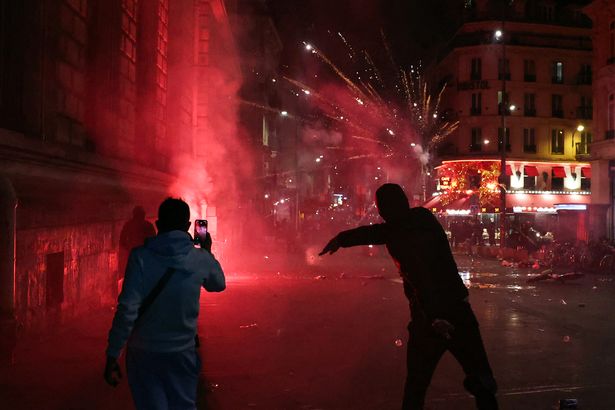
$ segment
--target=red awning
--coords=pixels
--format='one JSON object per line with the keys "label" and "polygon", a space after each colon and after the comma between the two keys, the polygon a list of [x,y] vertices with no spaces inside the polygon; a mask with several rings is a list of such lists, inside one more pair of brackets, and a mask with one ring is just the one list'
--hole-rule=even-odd
{"label": "red awning", "polygon": [[558,166],[554,166],[552,169],[552,176],[556,178],[564,178],[566,177],[566,173],[565,172],[564,167]]}
{"label": "red awning", "polygon": [[589,178],[591,178],[591,168],[589,167],[584,167],[580,169],[582,170],[581,171],[582,177]]}
{"label": "red awning", "polygon": [[506,175],[508,176],[512,176],[513,172],[512,174],[512,167],[510,165],[506,165]]}
{"label": "red awning", "polygon": [[524,172],[526,176],[532,177],[536,177],[539,175],[538,172],[537,167],[535,166],[526,165],[525,167],[524,165]]}

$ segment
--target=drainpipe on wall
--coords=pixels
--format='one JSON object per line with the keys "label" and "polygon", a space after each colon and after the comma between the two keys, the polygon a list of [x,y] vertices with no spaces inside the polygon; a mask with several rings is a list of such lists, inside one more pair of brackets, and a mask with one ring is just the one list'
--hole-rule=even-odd
{"label": "drainpipe on wall", "polygon": [[17,331],[15,311],[15,284],[16,262],[16,219],[17,195],[9,179],[4,176],[0,176],[0,336],[0,364],[10,364],[13,359],[13,353],[16,345]]}

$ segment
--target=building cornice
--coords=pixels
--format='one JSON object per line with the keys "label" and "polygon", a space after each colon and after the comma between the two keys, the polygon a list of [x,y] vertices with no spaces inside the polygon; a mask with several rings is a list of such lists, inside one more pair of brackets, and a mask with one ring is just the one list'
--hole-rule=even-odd
{"label": "building cornice", "polygon": [[0,172],[11,178],[40,178],[61,180],[68,184],[73,183],[114,186],[119,185],[127,189],[143,189],[164,192],[177,179],[172,175],[154,170],[125,161],[113,158],[107,158],[99,155],[40,141],[5,129],[0,129]]}

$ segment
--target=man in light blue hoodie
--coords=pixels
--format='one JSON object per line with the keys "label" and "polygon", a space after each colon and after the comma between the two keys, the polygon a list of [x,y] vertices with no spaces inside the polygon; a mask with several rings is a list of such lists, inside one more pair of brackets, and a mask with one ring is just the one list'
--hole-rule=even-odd
{"label": "man in light blue hoodie", "polygon": [[[195,248],[188,230],[190,226],[190,208],[182,199],[168,198],[160,204],[157,222],[158,235],[147,241],[145,245],[134,249],[129,256],[125,278],[108,339],[107,358],[104,374],[105,381],[115,387],[122,375],[117,359],[123,347],[127,343],[126,366],[128,379],[136,409],[196,409],[196,398],[198,378],[201,364],[195,348],[195,339],[201,286],[212,293],[225,290],[225,277],[220,265],[211,253],[211,238],[207,233],[206,244],[201,249]],[[170,267],[172,272],[163,288],[145,312],[139,318],[139,308]]]}

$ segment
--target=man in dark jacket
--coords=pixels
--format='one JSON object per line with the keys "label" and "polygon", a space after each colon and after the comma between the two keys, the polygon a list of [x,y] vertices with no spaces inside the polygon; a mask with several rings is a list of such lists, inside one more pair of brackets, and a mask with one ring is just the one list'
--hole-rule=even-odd
{"label": "man in dark jacket", "polygon": [[334,253],[341,247],[375,244],[384,244],[398,267],[403,280],[404,292],[410,303],[412,319],[409,325],[409,339],[407,349],[407,376],[402,409],[423,409],[425,394],[436,366],[445,351],[449,350],[460,363],[466,375],[464,387],[474,395],[479,409],[497,409],[496,385],[481,338],[478,323],[468,301],[468,292],[459,275],[445,232],[433,214],[423,207],[410,208],[407,198],[402,188],[396,184],[384,184],[376,191],[376,201],[379,212],[385,223],[360,227],[340,233],[327,244],[321,254]]}

